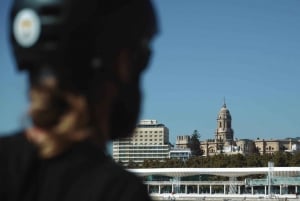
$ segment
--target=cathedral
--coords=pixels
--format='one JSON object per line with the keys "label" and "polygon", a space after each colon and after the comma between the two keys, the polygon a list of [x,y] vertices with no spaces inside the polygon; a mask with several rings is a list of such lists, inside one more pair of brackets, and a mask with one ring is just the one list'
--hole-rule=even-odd
{"label": "cathedral", "polygon": [[227,154],[235,154],[239,153],[245,155],[251,153],[253,153],[255,149],[255,146],[252,140],[247,139],[235,140],[234,137],[234,131],[232,128],[232,118],[229,110],[226,105],[225,100],[224,103],[217,116],[217,122],[216,129],[214,135],[214,139],[209,139],[201,142],[200,146],[203,151],[203,155],[205,156],[214,155],[222,153]]}
{"label": "cathedral", "polygon": [[[224,103],[219,112],[217,116],[216,123],[217,123],[213,139],[208,139],[200,142],[200,147],[203,152],[203,156],[210,156],[218,154],[225,154],[230,155],[237,154],[248,155],[253,153],[266,154],[273,154],[274,152],[281,151],[293,153],[300,152],[300,140],[297,138],[275,139],[259,139],[261,138],[253,139],[239,139],[234,136],[234,130],[232,127],[232,118],[231,114],[224,100]],[[185,135],[183,136],[177,136],[176,145],[177,148],[188,148],[190,141],[190,135]]]}

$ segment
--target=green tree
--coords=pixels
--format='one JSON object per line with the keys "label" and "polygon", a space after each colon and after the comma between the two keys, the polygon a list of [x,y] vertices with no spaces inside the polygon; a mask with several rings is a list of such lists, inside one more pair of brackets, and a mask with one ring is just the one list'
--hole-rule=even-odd
{"label": "green tree", "polygon": [[254,154],[252,154],[246,157],[246,167],[260,167],[264,166],[262,164],[261,158],[262,158],[260,154],[256,153]]}
{"label": "green tree", "polygon": [[199,142],[200,137],[200,133],[196,130],[195,129],[191,136],[191,141],[190,139],[189,147],[191,150],[192,156],[200,156],[202,155],[202,151],[200,147],[200,140]]}
{"label": "green tree", "polygon": [[292,155],[290,161],[289,162],[289,166],[300,166],[300,153],[295,153],[297,154]]}
{"label": "green tree", "polygon": [[286,153],[284,152],[275,152],[273,156],[274,165],[278,167],[284,167],[288,166],[288,157]]}

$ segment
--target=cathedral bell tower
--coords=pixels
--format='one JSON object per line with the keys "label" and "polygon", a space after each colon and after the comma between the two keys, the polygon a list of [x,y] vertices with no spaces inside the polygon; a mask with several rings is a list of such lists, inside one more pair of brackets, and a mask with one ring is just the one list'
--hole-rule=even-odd
{"label": "cathedral bell tower", "polygon": [[215,141],[228,144],[228,143],[230,144],[233,142],[234,132],[232,128],[231,127],[231,122],[232,120],[231,115],[228,109],[227,108],[225,101],[218,115],[217,120],[217,126],[215,134]]}

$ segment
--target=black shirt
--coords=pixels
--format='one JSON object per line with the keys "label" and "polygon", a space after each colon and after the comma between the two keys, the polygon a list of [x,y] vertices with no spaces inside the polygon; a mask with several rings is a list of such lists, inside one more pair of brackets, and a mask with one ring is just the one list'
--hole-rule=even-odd
{"label": "black shirt", "polygon": [[0,138],[0,200],[3,201],[149,201],[150,199],[145,187],[139,178],[123,169],[112,161],[110,157],[107,157],[99,147],[88,141],[77,143],[72,148],[56,157],[45,160],[39,159],[34,146],[27,141],[23,133],[12,136]]}

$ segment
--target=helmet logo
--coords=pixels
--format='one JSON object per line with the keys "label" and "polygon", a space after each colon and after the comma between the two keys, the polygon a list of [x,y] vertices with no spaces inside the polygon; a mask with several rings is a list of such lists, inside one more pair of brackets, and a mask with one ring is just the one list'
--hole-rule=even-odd
{"label": "helmet logo", "polygon": [[33,10],[29,9],[24,9],[17,13],[17,14],[14,20],[13,27],[13,34],[16,40],[19,45],[25,48],[28,48],[34,45],[37,41],[40,35],[41,29],[41,25],[40,20],[37,14]]}

